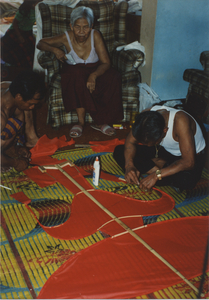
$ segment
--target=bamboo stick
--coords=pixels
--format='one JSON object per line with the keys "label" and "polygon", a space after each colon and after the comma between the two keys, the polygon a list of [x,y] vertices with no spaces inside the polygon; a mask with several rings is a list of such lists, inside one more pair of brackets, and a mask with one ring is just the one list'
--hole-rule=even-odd
{"label": "bamboo stick", "polygon": [[[55,165],[59,171],[60,171],[73,183],[88,197],[96,204],[114,220],[131,235],[138,241],[154,255],[160,260],[177,275],[185,282],[197,293],[198,293],[198,289],[183,275],[167,261],[157,252],[139,236],[130,228],[123,222],[111,212],[106,208],[97,200],[86,190],[78,183],[66,172],[65,172],[59,164],[58,164],[56,165]],[[201,294],[202,297],[204,297],[204,294]]]}
{"label": "bamboo stick", "polygon": [[[142,217],[144,216],[142,215],[131,215],[129,216],[124,216],[117,218],[119,219],[130,218],[134,218],[139,217],[137,218]],[[103,227],[110,223],[111,222],[115,221],[113,220],[114,219],[110,220],[105,223],[96,230],[99,230]],[[133,229],[131,230],[135,230],[137,229]],[[125,233],[127,233],[126,231]]]}
{"label": "bamboo stick", "polygon": [[98,145],[84,144],[75,144],[75,148],[90,148],[92,146],[98,146]]}
{"label": "bamboo stick", "polygon": [[[46,171],[46,169],[56,170],[57,169],[56,165],[47,165],[43,166],[39,166],[38,169],[43,173],[47,172]],[[72,161],[68,160],[69,161],[64,162],[58,165],[62,166],[60,167],[65,167],[66,165],[70,165],[71,167],[75,165]]]}
{"label": "bamboo stick", "polygon": [[0,187],[10,190],[13,190],[10,188],[0,184]]}

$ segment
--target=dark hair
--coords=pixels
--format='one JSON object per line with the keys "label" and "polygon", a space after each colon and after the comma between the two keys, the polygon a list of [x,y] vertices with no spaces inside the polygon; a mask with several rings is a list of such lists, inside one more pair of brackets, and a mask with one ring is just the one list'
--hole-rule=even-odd
{"label": "dark hair", "polygon": [[136,116],[135,122],[132,127],[132,133],[138,142],[145,143],[145,144],[149,142],[155,142],[161,138],[163,133],[163,130],[165,126],[165,121],[163,117],[159,112],[155,111],[145,111]]}
{"label": "dark hair", "polygon": [[18,75],[12,82],[9,87],[9,90],[13,97],[20,93],[24,101],[27,101],[32,99],[36,93],[39,93],[40,97],[38,98],[41,100],[44,98],[46,90],[45,85],[44,79],[41,77],[39,73],[35,71],[29,70],[30,71],[25,71],[19,74]]}
{"label": "dark hair", "polygon": [[19,10],[19,11],[23,16],[27,16],[32,8],[32,6],[38,2],[40,1],[36,0],[24,0],[24,2],[20,5]]}

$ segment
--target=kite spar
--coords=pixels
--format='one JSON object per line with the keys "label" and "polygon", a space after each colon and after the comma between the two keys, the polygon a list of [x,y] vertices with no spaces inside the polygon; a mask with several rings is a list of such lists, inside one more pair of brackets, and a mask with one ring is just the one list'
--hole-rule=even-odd
{"label": "kite spar", "polygon": [[[160,260],[177,275],[185,282],[197,293],[198,293],[198,289],[184,276],[166,260],[148,244],[138,235],[130,228],[116,216],[104,206],[94,197],[86,190],[75,180],[66,172],[61,168],[67,165],[67,164],[71,166],[72,166],[72,164],[68,162],[66,163],[47,166],[40,166],[39,168],[42,173],[46,172],[47,168],[54,169],[58,169],[65,176],[90,199],[97,205],[126,231],[128,233],[131,235],[138,241],[154,255]],[[200,296],[204,296],[204,293],[203,295]]]}

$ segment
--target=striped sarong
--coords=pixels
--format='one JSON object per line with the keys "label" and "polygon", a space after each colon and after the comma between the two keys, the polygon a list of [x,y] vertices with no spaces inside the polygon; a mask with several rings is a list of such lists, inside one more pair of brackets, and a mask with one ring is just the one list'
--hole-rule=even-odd
{"label": "striped sarong", "polygon": [[16,142],[22,144],[26,143],[25,142],[24,136],[22,132],[23,126],[23,122],[15,118],[9,118],[6,125],[2,131],[1,134],[1,140],[6,140],[10,139],[15,136],[16,136]]}

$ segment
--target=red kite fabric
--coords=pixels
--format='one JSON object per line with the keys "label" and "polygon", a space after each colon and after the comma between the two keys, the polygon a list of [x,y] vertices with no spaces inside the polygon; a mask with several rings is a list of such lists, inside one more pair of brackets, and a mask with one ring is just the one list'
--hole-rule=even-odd
{"label": "red kite fabric", "polygon": [[[39,167],[34,167],[24,171],[24,173],[41,187],[43,188],[51,184],[58,182],[62,184],[64,186],[70,191],[74,194],[75,194],[80,191],[65,175],[58,170],[54,169],[46,169],[47,173],[43,173],[37,168]],[[68,165],[62,169],[66,172],[75,180],[86,189],[92,189],[92,187],[90,183],[82,176],[84,175],[89,175],[89,173],[85,172],[86,171],[79,168],[71,167]],[[63,161],[58,161],[58,163],[64,162],[67,160],[61,160]]]}
{"label": "red kite fabric", "polygon": [[[82,238],[91,234],[99,230],[108,234],[113,235],[124,231],[124,229],[119,225],[104,211],[88,197],[83,192],[79,192],[73,199],[70,218],[63,224],[51,227],[48,227],[41,224],[32,210],[27,206],[45,232],[54,237],[60,239],[65,239],[65,240]],[[165,193],[160,191],[162,195],[160,199],[149,201],[136,200],[122,195],[115,194],[110,192],[98,190],[92,190],[88,192],[108,210],[123,221],[126,225],[133,229],[143,225],[142,216],[155,215],[162,214],[172,210],[175,204],[174,199]],[[28,203],[27,195],[20,201],[19,193],[11,195],[13,197],[18,201]]]}
{"label": "red kite fabric", "polygon": [[96,141],[90,141],[89,144],[93,144],[94,145],[96,144],[96,146],[92,146],[91,147],[93,151],[98,152],[113,152],[116,146],[119,145],[123,144],[125,143],[125,139],[119,140],[117,137],[116,139],[105,141],[100,141],[100,142],[98,141],[94,142]]}
{"label": "red kite fabric", "polygon": [[[42,173],[38,168],[38,166],[36,166],[31,168],[24,171],[23,172],[32,180],[42,188],[54,184],[58,181],[59,182],[63,184],[63,181],[61,182],[59,177],[60,173],[60,171],[55,171],[56,177],[57,179],[50,177],[52,176],[49,171],[50,170],[46,169],[47,173]],[[103,179],[118,182],[123,182],[123,180],[118,177],[111,174],[106,173],[102,171],[100,173],[100,178]],[[43,166],[46,165],[54,165],[59,164],[66,161],[67,162],[66,160],[61,160],[61,161],[49,157],[49,160],[43,161],[48,163],[41,163],[41,161],[39,161],[39,165]],[[79,167],[76,166],[76,168],[71,167],[71,170],[76,169],[84,176],[88,176],[92,174],[88,172],[87,172],[83,169]],[[75,173],[69,172],[70,175],[74,177]],[[67,189],[69,186],[70,181],[69,183],[67,180]],[[88,184],[88,188],[92,188],[92,186]]]}
{"label": "red kite fabric", "polygon": [[[73,256],[56,271],[48,280],[43,287],[38,296],[39,299],[105,299],[110,298],[114,299],[131,298],[138,296],[147,294],[174,285],[183,281],[181,278],[163,263],[139,242],[128,233],[121,236],[106,239],[91,246],[77,253]],[[204,256],[207,244],[209,217],[186,217],[188,218],[176,219],[152,224],[136,231],[138,235],[184,276],[188,279],[201,275],[203,267]]]}
{"label": "red kite fabric", "polygon": [[69,142],[66,141],[66,137],[64,136],[57,138],[50,139],[45,135],[40,138],[35,146],[30,150],[31,154],[31,160],[32,158],[31,164],[37,164],[36,162],[36,158],[41,156],[46,157],[46,156],[54,154],[57,149],[60,148],[74,144],[75,144],[75,142],[72,138]]}
{"label": "red kite fabric", "polygon": [[26,196],[23,192],[17,192],[19,193],[12,194],[11,197],[12,197],[16,200],[22,203],[23,204],[27,204],[31,203],[31,199]]}
{"label": "red kite fabric", "polygon": [[[59,182],[74,194],[70,218],[64,223],[60,225],[52,227],[43,226],[43,225],[39,223],[42,228],[50,235],[56,238],[63,239],[77,239],[92,234],[102,226],[102,230],[103,231],[111,235],[121,231],[121,227],[116,223],[111,221],[111,217],[83,193],[79,187],[78,187],[61,172],[58,170],[47,170],[47,174],[51,175],[51,179]],[[133,199],[125,196],[105,191],[97,190],[93,190],[92,187],[79,171],[81,170],[74,167],[66,166],[62,169],[73,178],[84,190],[88,190],[89,193],[107,209],[117,217],[125,218],[126,223],[125,224],[131,228],[135,228],[143,225],[142,216],[163,214],[173,209],[175,203],[172,197],[165,193],[154,188],[154,189],[160,193],[161,198],[153,201],[145,201]],[[30,168],[26,174],[37,181],[37,178],[42,179],[42,184],[48,183],[47,178],[42,176],[45,175],[36,168],[34,173]],[[106,222],[110,222],[105,228],[103,226]],[[15,194],[11,195],[16,199]],[[83,169],[82,173],[86,173]],[[28,207],[32,213],[34,212]],[[39,183],[41,186],[41,181]]]}

